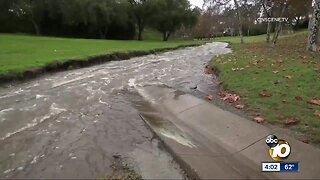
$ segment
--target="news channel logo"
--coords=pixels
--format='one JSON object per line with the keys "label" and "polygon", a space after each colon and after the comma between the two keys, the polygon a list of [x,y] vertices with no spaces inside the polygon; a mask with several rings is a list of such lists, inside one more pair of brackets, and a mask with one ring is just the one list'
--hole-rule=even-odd
{"label": "news channel logo", "polygon": [[289,144],[286,140],[282,139],[278,139],[277,136],[273,135],[269,135],[266,139],[266,143],[269,147],[269,154],[274,161],[282,162],[286,160],[290,156],[291,150],[291,148]]}

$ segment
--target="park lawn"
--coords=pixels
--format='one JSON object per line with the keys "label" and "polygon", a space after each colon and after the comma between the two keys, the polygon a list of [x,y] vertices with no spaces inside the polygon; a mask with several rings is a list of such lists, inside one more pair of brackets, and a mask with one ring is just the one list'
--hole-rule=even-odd
{"label": "park lawn", "polygon": [[72,59],[86,60],[90,57],[94,56],[110,54],[114,52],[144,51],[148,51],[156,49],[167,48],[173,48],[182,45],[187,45],[205,43],[202,41],[181,41],[175,40],[166,42],[153,40],[145,41],[121,40],[103,40],[81,39],[60,38],[48,37],[41,37],[24,35],[4,34],[0,34],[0,74],[15,73],[19,73],[31,68],[41,67],[56,62],[60,62]]}
{"label": "park lawn", "polygon": [[[246,44],[241,45],[238,38],[228,38],[227,41],[232,42],[231,46],[233,50],[232,54],[225,55],[215,58],[210,62],[210,66],[216,68],[219,73],[219,77],[222,82],[221,90],[232,91],[238,93],[250,112],[253,112],[248,115],[254,117],[254,113],[260,113],[268,123],[293,130],[297,138],[320,145],[320,106],[309,104],[310,100],[316,98],[320,99],[320,53],[310,53],[305,51],[307,36],[307,32],[299,32],[301,33],[280,38],[278,47],[274,48],[269,45],[265,42],[265,36],[260,36],[245,38]],[[297,124],[288,125],[285,120],[295,120]]]}
{"label": "park lawn", "polygon": [[[244,41],[247,43],[249,43],[262,42],[266,40],[266,36],[264,33],[263,35],[251,36],[244,37]],[[240,38],[238,37],[218,37],[220,38],[215,38],[214,41],[219,42],[227,42],[233,44],[235,43],[236,44],[240,42]],[[280,36],[280,39],[289,37],[293,37],[299,35],[305,35],[308,33],[305,31],[300,31],[295,33],[289,34],[288,34]],[[272,39],[273,34],[272,33],[270,38]]]}

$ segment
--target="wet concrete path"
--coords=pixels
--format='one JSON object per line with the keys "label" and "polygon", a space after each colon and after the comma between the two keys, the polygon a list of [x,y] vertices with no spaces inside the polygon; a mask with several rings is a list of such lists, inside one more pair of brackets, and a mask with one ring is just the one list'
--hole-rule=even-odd
{"label": "wet concrete path", "polygon": [[0,178],[99,178],[112,173],[112,165],[116,159],[120,158],[123,166],[131,166],[145,178],[182,178],[181,170],[168,153],[164,151],[140,118],[139,113],[133,104],[134,102],[145,101],[140,94],[144,92],[137,93],[134,85],[138,84],[141,86],[153,84],[163,84],[187,92],[194,91],[193,87],[197,87],[197,91],[207,94],[215,90],[216,85],[212,76],[203,73],[205,65],[213,56],[230,52],[226,43],[212,43],[197,47],[192,47],[164,53],[136,58],[126,61],[117,61],[87,68],[53,74],[28,82],[0,88]]}

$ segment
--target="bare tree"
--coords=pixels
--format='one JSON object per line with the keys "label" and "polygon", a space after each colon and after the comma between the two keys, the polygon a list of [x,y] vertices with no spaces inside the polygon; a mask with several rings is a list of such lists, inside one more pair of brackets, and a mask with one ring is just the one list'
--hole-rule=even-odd
{"label": "bare tree", "polygon": [[[262,16],[266,17],[271,18],[273,10],[273,4],[271,0],[264,0],[264,3],[263,1],[262,6],[263,10],[261,16]],[[272,22],[268,21],[267,24],[266,42],[269,43],[270,43],[271,29],[272,24],[270,23]]]}
{"label": "bare tree", "polygon": [[307,51],[315,52],[319,50],[318,45],[319,37],[320,19],[320,0],[314,0],[313,9],[313,13],[311,19],[310,17],[309,30],[309,34],[307,47]]}
{"label": "bare tree", "polygon": [[[282,28],[283,23],[281,20],[279,23],[278,21],[276,28],[273,38],[272,42],[273,46],[276,46],[278,39],[280,33]],[[287,9],[288,5],[288,4],[287,0],[286,0],[282,3],[281,7],[282,5],[280,17],[283,17]]]}
{"label": "bare tree", "polygon": [[240,43],[242,44],[244,43],[243,32],[243,28],[242,15],[240,7],[240,4],[241,0],[204,0],[204,9],[207,6],[211,6],[215,4],[217,4],[221,6],[226,6],[232,4],[232,2],[233,2],[237,17],[238,23],[237,21],[239,33],[240,39]]}
{"label": "bare tree", "polygon": [[242,28],[243,25],[241,11],[239,5],[238,0],[233,0],[234,2],[237,14],[238,23],[238,27],[240,39],[240,43],[242,44],[244,43],[243,34],[243,28],[242,30],[243,26]]}

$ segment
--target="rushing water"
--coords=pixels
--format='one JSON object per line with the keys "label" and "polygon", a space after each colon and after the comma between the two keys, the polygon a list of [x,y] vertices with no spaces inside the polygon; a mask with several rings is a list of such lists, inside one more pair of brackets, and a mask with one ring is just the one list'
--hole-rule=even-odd
{"label": "rushing water", "polygon": [[92,178],[102,177],[109,173],[110,166],[114,160],[114,154],[121,154],[124,163],[129,163],[146,178],[165,178],[165,173],[170,177],[180,178],[178,167],[171,162],[171,157],[165,152],[158,148],[158,141],[152,139],[152,134],[145,126],[139,116],[139,112],[132,106],[132,100],[139,101],[142,97],[129,92],[135,91],[135,85],[163,84],[187,92],[194,91],[195,86],[199,92],[208,93],[215,90],[215,82],[212,75],[203,74],[205,64],[214,56],[230,52],[226,43],[211,43],[197,47],[192,47],[159,54],[151,55],[135,58],[125,61],[116,61],[97,66],[52,74],[44,76],[38,79],[0,89],[0,178]]}

